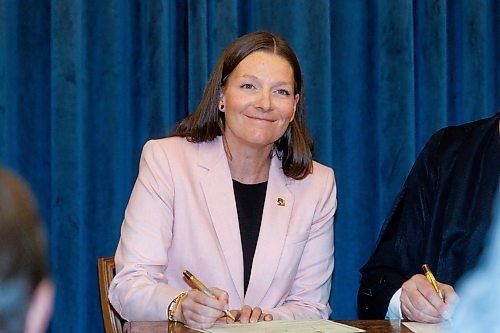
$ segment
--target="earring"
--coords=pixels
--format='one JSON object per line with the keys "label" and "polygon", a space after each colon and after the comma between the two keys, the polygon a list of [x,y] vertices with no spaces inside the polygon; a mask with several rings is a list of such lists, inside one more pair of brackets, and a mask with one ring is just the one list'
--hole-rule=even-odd
{"label": "earring", "polygon": [[220,111],[224,110],[224,104],[221,104],[219,110],[220,108]]}

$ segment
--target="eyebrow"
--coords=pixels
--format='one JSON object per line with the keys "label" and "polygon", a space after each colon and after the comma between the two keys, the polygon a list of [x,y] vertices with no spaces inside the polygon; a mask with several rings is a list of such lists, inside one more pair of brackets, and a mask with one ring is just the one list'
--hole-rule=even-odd
{"label": "eyebrow", "polygon": [[[294,83],[293,82],[279,81],[273,83],[273,86],[286,85],[292,85],[293,87]],[[259,78],[253,75],[249,75],[243,74],[245,75],[241,75],[241,77],[246,78],[252,79],[259,80]]]}

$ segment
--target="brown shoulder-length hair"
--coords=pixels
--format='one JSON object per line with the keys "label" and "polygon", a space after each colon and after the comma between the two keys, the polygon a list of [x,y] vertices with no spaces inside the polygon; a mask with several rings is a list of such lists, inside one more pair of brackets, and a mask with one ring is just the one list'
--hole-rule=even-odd
{"label": "brown shoulder-length hair", "polygon": [[297,180],[305,178],[312,170],[312,161],[313,143],[306,126],[305,117],[304,88],[301,69],[296,55],[286,40],[270,32],[260,31],[243,35],[231,43],[224,51],[218,60],[205,89],[202,99],[194,112],[182,120],[171,135],[185,137],[191,142],[201,142],[212,141],[218,136],[223,135],[225,123],[224,113],[220,112],[218,108],[222,89],[226,80],[241,61],[253,52],[260,51],[269,52],[281,56],[291,65],[294,76],[294,95],[299,94],[299,98],[294,119],[289,125],[283,136],[275,142],[273,151],[282,162],[282,168],[285,175]]}

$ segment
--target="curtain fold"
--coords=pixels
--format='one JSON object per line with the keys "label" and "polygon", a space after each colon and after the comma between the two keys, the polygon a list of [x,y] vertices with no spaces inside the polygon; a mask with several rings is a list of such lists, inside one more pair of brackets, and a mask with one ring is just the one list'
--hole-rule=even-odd
{"label": "curtain fold", "polygon": [[432,133],[443,126],[462,123],[494,114],[500,107],[499,2],[492,0],[353,1],[263,0],[100,1],[94,0],[0,0],[0,161],[25,178],[35,192],[47,229],[53,275],[57,286],[56,305],[51,332],[103,332],[99,301],[96,258],[114,254],[125,207],[136,177],[142,145],[149,139],[165,136],[178,121],[195,109],[210,73],[224,47],[241,34],[257,30],[270,30],[283,36],[292,44],[301,63],[305,82],[306,114],[315,143],[315,159],[335,169],[338,188],[338,209],[335,221],[335,267],[331,301],[334,319],[356,319],[356,295],[359,279],[358,270],[371,253],[380,228],[417,154]]}

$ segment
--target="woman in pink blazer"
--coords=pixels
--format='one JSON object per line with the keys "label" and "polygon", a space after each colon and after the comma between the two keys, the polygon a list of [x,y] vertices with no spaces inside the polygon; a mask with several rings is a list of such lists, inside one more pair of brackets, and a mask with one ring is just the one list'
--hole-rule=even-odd
{"label": "woman in pink blazer", "polygon": [[[305,122],[302,74],[296,55],[284,39],[268,32],[257,32],[242,36],[227,47],[218,61],[197,110],[180,122],[171,138],[150,141],[144,146],[137,180],[127,207],[115,259],[117,272],[109,290],[109,299],[117,311],[127,320],[178,320],[194,327],[208,328],[223,317],[226,308],[242,323],[276,319],[310,319],[327,318],[331,311],[328,303],[333,267],[333,217],[336,207],[336,188],[333,170],[312,160],[312,145]],[[191,287],[182,277],[186,268],[208,286],[215,297],[210,297]]]}

